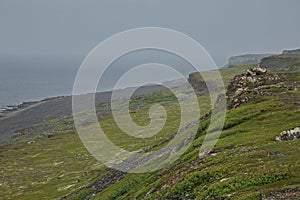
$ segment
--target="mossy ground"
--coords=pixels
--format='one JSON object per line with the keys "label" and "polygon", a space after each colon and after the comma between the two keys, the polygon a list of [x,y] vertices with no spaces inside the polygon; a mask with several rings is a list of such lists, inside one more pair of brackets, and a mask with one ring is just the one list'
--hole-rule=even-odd
{"label": "mossy ground", "polygon": [[[1,161],[0,172],[1,178],[0,182],[1,194],[0,199],[54,199],[63,196],[89,184],[93,181],[102,177],[108,170],[105,166],[95,160],[93,156],[89,154],[81,142],[76,132],[72,130],[63,130],[65,126],[69,126],[72,120],[67,118],[51,120],[47,125],[44,124],[31,130],[24,135],[17,137],[12,144],[1,147],[0,152],[0,157]],[[131,111],[131,116],[136,123],[142,125],[147,125],[150,119],[148,113],[149,107],[153,104],[159,102],[163,99],[163,104],[167,112],[168,119],[163,129],[155,137],[144,139],[139,139],[128,136],[118,128],[110,114],[101,117],[100,124],[111,141],[117,145],[131,151],[143,148],[148,149],[156,144],[161,144],[170,136],[176,133],[180,117],[180,109],[178,102],[174,101],[173,97],[165,94],[160,94],[156,96],[140,96],[132,101],[132,105],[144,103],[146,97],[149,104],[143,109]],[[202,96],[198,98],[201,105],[201,113],[205,114],[209,111],[210,107],[208,96]],[[42,131],[46,128],[48,133],[52,131],[49,138],[46,134],[31,133],[30,131],[35,130]],[[53,129],[49,130],[47,129],[54,125]],[[88,194],[85,190],[83,193]]]}
{"label": "mossy ground", "polygon": [[[273,191],[278,191],[290,188],[299,187],[300,183],[299,179],[300,175],[300,156],[299,152],[300,140],[278,142],[274,140],[275,136],[284,130],[295,127],[299,125],[300,110],[298,108],[288,105],[283,106],[281,99],[269,98],[260,103],[250,102],[236,109],[229,111],[227,116],[226,127],[216,145],[212,154],[203,160],[198,159],[199,146],[203,140],[203,136],[198,137],[193,143],[189,150],[176,162],[171,166],[165,170],[150,174],[139,174],[135,175],[131,174],[99,195],[96,199],[129,199],[134,198],[141,199],[146,197],[150,199],[171,199],[177,197],[187,197],[199,199],[222,197],[230,197],[236,199],[258,199],[261,194],[267,194]],[[126,183],[133,182],[129,188]],[[244,115],[244,119],[240,117]]]}
{"label": "mossy ground", "polygon": [[[109,187],[94,198],[99,200],[112,199],[170,199],[180,197],[186,197],[196,199],[212,199],[218,197],[229,197],[235,199],[258,199],[261,194],[268,194],[273,191],[281,191],[287,188],[293,188],[300,187],[300,140],[278,142],[273,139],[282,131],[299,126],[300,108],[297,103],[300,96],[300,91],[283,91],[273,89],[272,93],[279,93],[273,96],[259,96],[235,109],[228,110],[225,125],[220,138],[210,155],[204,159],[199,159],[198,155],[201,144],[205,136],[209,119],[203,122],[199,127],[197,136],[187,151],[176,161],[166,168],[155,172],[139,174],[127,174],[123,179]],[[0,148],[0,189],[1,193],[0,199],[56,199],[86,186],[106,174],[109,170],[94,159],[85,149],[75,131],[62,131],[52,130],[55,132],[51,137],[35,134],[20,137],[12,144]],[[155,139],[141,140],[132,138],[122,134],[114,124],[111,115],[104,115],[100,121],[112,141],[121,146],[134,150],[160,143],[175,132],[178,121],[178,104],[171,96],[165,95],[161,98],[157,97],[149,99],[145,108],[132,112],[132,117],[138,124],[145,125],[149,122],[148,109],[151,104],[163,99],[165,107],[170,118],[163,130]],[[210,108],[209,96],[200,96],[199,101],[202,106],[202,115],[208,112]],[[83,199],[93,191],[89,189],[84,189],[79,194],[72,197],[72,199]],[[298,81],[299,75],[292,73],[288,80]],[[61,122],[58,128],[69,124],[69,120]],[[59,119],[49,122],[50,125],[59,123]],[[140,103],[145,101],[145,96],[140,98]],[[31,139],[36,142],[28,144]],[[228,71],[228,77],[233,75]]]}

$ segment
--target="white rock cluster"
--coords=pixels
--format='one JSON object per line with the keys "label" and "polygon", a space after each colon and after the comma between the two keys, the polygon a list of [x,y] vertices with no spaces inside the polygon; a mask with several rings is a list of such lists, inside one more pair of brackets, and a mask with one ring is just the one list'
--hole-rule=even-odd
{"label": "white rock cluster", "polygon": [[284,131],[283,130],[280,134],[280,136],[276,136],[275,140],[277,141],[288,140],[294,140],[300,138],[300,127],[296,127],[296,128],[290,130]]}

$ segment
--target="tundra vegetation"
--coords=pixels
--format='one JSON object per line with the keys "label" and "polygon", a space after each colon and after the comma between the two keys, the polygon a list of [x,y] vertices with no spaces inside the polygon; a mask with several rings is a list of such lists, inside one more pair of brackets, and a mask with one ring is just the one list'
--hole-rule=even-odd
{"label": "tundra vegetation", "polygon": [[[106,167],[95,159],[85,148],[81,142],[73,126],[72,116],[65,116],[24,129],[14,140],[11,144],[0,147],[0,199],[54,199],[63,198],[75,200],[90,198],[102,200],[123,199],[210,199],[224,198],[245,199],[259,199],[265,197],[280,197],[293,199],[300,196],[300,140],[275,141],[275,138],[279,136],[282,131],[293,129],[299,125],[300,111],[300,72],[274,71],[267,72],[268,76],[276,75],[281,79],[269,81],[261,76],[258,83],[246,83],[248,90],[244,90],[242,94],[236,92],[237,86],[230,82],[235,75],[244,73],[246,69],[255,66],[250,64],[234,66],[220,70],[226,85],[229,85],[228,94],[232,99],[240,97],[235,95],[241,95],[248,99],[227,111],[225,124],[219,140],[212,151],[203,159],[199,158],[199,150],[206,134],[208,125],[210,121],[209,113],[211,108],[211,103],[207,94],[198,96],[201,112],[201,123],[195,132],[196,136],[188,150],[177,160],[166,168],[154,172],[138,174],[120,173]],[[99,116],[99,122],[112,142],[119,146],[131,151],[139,149],[150,151],[162,148],[168,142],[168,138],[176,133],[180,118],[178,101],[169,91],[162,91],[147,95],[139,95],[132,98],[130,105],[132,118],[138,125],[146,125],[150,122],[148,112],[150,106],[156,103],[161,103],[166,109],[168,116],[166,124],[162,130],[157,135],[150,138],[142,139],[133,138],[123,133],[116,125],[110,112]],[[108,108],[108,103],[97,105],[98,113]],[[194,80],[202,81],[198,74],[192,74]],[[111,181],[114,175],[117,181]],[[229,106],[231,100],[227,99]]]}

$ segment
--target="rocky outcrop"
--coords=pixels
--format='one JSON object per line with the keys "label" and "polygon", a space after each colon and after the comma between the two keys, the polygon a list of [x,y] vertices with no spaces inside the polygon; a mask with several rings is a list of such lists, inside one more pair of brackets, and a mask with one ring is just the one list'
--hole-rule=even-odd
{"label": "rocky outcrop", "polygon": [[250,94],[256,94],[254,95],[260,94],[263,92],[262,88],[265,84],[267,82],[276,81],[280,79],[278,75],[274,74],[269,74],[267,73],[267,69],[263,68],[258,65],[258,66],[255,67],[251,69],[247,69],[245,74],[238,75],[236,76],[230,81],[226,97],[229,101],[229,108],[235,108],[239,106],[243,103],[246,102],[254,96]]}
{"label": "rocky outcrop", "polygon": [[248,101],[251,99],[256,99],[262,96],[277,96],[283,99],[285,103],[295,105],[300,107],[299,96],[295,93],[291,93],[287,91],[296,91],[300,89],[300,80],[298,80],[299,73],[292,73],[288,72],[284,73],[268,73],[266,69],[259,65],[251,69],[246,70],[246,73],[236,76],[230,81],[227,89],[226,98],[229,102],[227,104],[229,108],[234,108],[239,107],[243,103]]}
{"label": "rocky outcrop", "polygon": [[300,137],[300,127],[296,127],[296,128],[285,131],[282,131],[279,136],[276,136],[275,139],[277,141],[283,141],[292,140],[299,139]]}
{"label": "rocky outcrop", "polygon": [[253,76],[252,77],[259,75],[262,75],[267,73],[267,69],[265,68],[263,68],[258,65],[258,66],[251,69],[247,69],[246,71],[248,73],[245,75],[249,76]]}

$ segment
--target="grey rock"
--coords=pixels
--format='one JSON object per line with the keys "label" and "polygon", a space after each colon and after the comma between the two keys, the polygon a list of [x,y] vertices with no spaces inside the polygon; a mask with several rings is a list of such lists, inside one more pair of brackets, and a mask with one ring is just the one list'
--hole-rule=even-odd
{"label": "grey rock", "polygon": [[279,136],[276,136],[275,139],[276,141],[280,141],[295,140],[300,138],[300,127],[296,127],[296,128],[285,131],[282,131]]}

